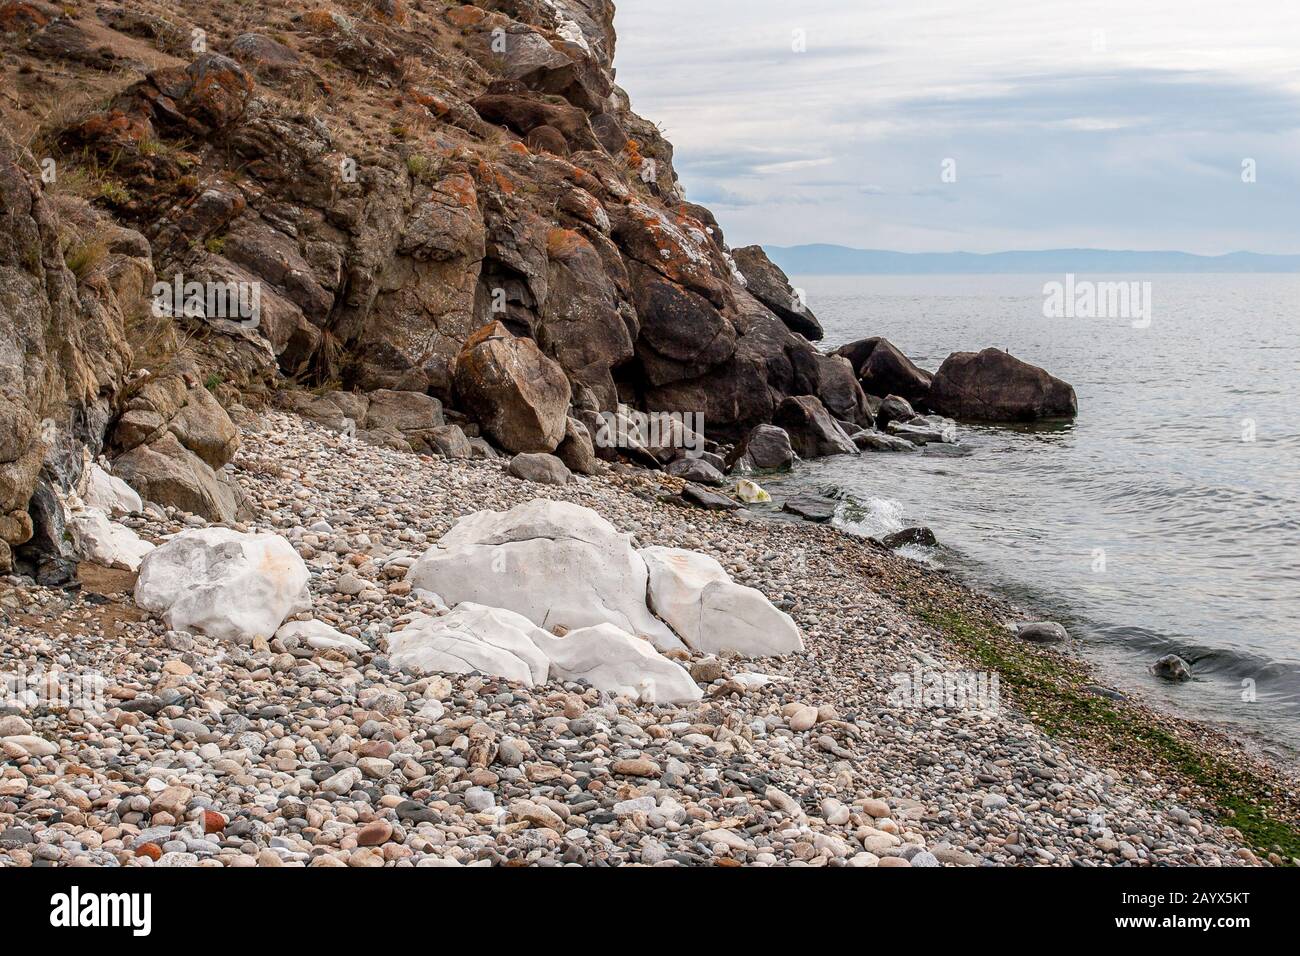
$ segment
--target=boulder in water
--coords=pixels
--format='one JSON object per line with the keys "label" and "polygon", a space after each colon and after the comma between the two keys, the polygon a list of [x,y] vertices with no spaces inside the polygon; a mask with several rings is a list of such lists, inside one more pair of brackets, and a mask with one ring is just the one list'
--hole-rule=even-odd
{"label": "boulder in water", "polygon": [[819,399],[812,396],[799,396],[785,399],[776,410],[775,423],[786,431],[793,449],[801,458],[810,459],[840,454],[860,454],[850,438],[828,412]]}
{"label": "boulder in water", "polygon": [[728,458],[728,470],[744,472],[753,471],[784,471],[792,468],[795,456],[790,437],[784,429],[774,425],[763,424],[754,427]]}
{"label": "boulder in water", "polygon": [[1189,681],[1192,676],[1191,667],[1189,663],[1177,655],[1171,654],[1158,659],[1151,667],[1151,672],[1156,676],[1171,682],[1182,682]]}
{"label": "boulder in water", "polygon": [[1017,636],[1023,640],[1035,643],[1061,643],[1068,642],[1069,635],[1066,629],[1060,624],[1056,622],[1033,622],[1019,625],[1016,632]]}
{"label": "boulder in water", "polygon": [[892,551],[906,546],[933,547],[937,546],[937,538],[930,529],[922,527],[912,527],[886,535],[880,539],[882,545]]}
{"label": "boulder in water", "polygon": [[1002,350],[990,348],[977,353],[969,352],[954,353],[946,359],[936,375],[927,401],[929,407],[943,415],[971,421],[1022,422],[1050,419],[1074,419],[1077,415],[1077,400],[1073,387],[1040,368],[1020,360]]}

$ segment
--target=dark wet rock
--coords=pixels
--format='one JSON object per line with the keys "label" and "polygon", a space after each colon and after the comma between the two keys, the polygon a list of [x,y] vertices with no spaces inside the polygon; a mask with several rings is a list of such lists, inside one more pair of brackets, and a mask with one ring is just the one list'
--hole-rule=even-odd
{"label": "dark wet rock", "polygon": [[881,537],[880,542],[887,548],[893,550],[907,546],[932,547],[937,546],[937,538],[930,529],[922,527],[912,527]]}
{"label": "dark wet rock", "polygon": [[1020,360],[1002,350],[990,348],[977,353],[967,352],[950,354],[936,374],[928,399],[929,407],[941,414],[954,418],[974,421],[1017,422],[1057,419],[1071,419],[1077,416],[1077,400],[1073,387],[1042,369]]}
{"label": "dark wet rock", "polygon": [[873,427],[876,423],[866,395],[856,377],[849,361],[841,356],[819,354],[817,355],[818,373],[818,396],[827,410],[839,420],[856,428]]}
{"label": "dark wet rock", "polygon": [[686,456],[668,464],[665,469],[667,474],[684,479],[689,482],[714,486],[722,486],[726,480],[725,476],[713,465],[701,458]]}
{"label": "dark wet rock", "polygon": [[1156,676],[1162,679],[1173,682],[1182,682],[1189,681],[1192,676],[1191,665],[1182,658],[1176,655],[1170,654],[1161,658],[1151,665],[1151,672]]}
{"label": "dark wet rock", "polygon": [[859,373],[875,348],[883,339],[879,336],[872,336],[845,344],[833,350],[831,354],[842,356],[849,360],[856,373]]}
{"label": "dark wet rock", "polygon": [[870,351],[864,363],[859,367],[858,372],[862,387],[868,393],[879,396],[897,395],[912,403],[925,404],[930,390],[932,378],[931,374],[919,368],[889,341],[881,338]]}
{"label": "dark wet rock", "polygon": [[774,423],[784,429],[794,450],[801,458],[810,459],[840,454],[859,454],[858,450],[849,437],[828,412],[819,399],[811,396],[789,397],[780,404],[774,417]]}
{"label": "dark wet rock", "polygon": [[687,504],[707,510],[733,511],[742,508],[741,504],[733,499],[726,496],[691,483],[687,483],[684,487],[680,497]]}
{"label": "dark wet rock", "polygon": [[839,503],[831,499],[812,496],[800,496],[785,500],[782,505],[782,511],[795,515],[812,522],[821,523],[828,522],[834,518]]}
{"label": "dark wet rock", "polygon": [[1069,638],[1068,632],[1063,626],[1056,622],[1034,622],[1020,625],[1017,629],[1017,635],[1020,639],[1035,643],[1061,643],[1068,642]]}
{"label": "dark wet rock", "polygon": [[906,423],[917,417],[917,413],[906,399],[896,395],[888,395],[881,403],[876,413],[876,428],[885,429],[892,422]]}
{"label": "dark wet rock", "polygon": [[916,445],[904,438],[873,430],[863,430],[856,433],[851,437],[854,443],[861,451],[880,452],[903,452],[916,450]]}
{"label": "dark wet rock", "polygon": [[770,260],[761,246],[755,245],[732,250],[737,267],[746,280],[746,289],[756,298],[770,309],[793,331],[812,341],[820,341],[825,334],[820,323],[799,294],[791,286],[785,273]]}
{"label": "dark wet rock", "polygon": [[908,441],[915,445],[925,445],[943,443],[955,440],[951,430],[941,426],[922,423],[920,419],[916,419],[906,423],[896,421],[890,422],[887,428],[888,434]]}
{"label": "dark wet rock", "polygon": [[774,425],[760,425],[752,429],[742,442],[733,449],[727,460],[728,470],[743,472],[756,471],[784,471],[792,468],[795,456],[789,436],[784,429]]}

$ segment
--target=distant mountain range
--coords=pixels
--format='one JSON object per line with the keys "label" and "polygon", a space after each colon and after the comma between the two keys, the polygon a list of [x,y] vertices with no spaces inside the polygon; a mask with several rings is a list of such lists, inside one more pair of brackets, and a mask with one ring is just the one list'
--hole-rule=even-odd
{"label": "distant mountain range", "polygon": [[1272,255],[1241,252],[1217,256],[1204,256],[1172,251],[1147,252],[1088,249],[1062,249],[978,254],[961,252],[945,253],[908,253],[880,250],[862,250],[827,243],[788,247],[764,246],[770,258],[789,275],[1041,274],[1085,273],[1140,274],[1157,273],[1300,273],[1300,255]]}

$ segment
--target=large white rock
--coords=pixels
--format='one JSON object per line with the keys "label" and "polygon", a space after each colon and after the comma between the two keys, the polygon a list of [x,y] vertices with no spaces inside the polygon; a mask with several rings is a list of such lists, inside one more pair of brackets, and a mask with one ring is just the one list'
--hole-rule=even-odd
{"label": "large white rock", "polygon": [[734,583],[718,561],[697,552],[652,546],[639,552],[649,568],[649,601],[654,611],[672,626],[692,650],[705,654],[735,653],[745,657],[772,656],[803,651],[804,645],[800,631],[792,619],[769,602],[760,591]]}
{"label": "large white rock", "polygon": [[646,605],[647,565],[632,547],[630,535],[620,533],[595,511],[573,504],[536,498],[507,512],[484,511],[465,517],[415,563],[406,576],[413,588],[436,592],[452,605],[469,602],[513,610],[544,629],[560,625],[572,630],[609,623],[630,634],[646,638],[659,650],[683,649],[682,643],[663,622],[653,616]]}
{"label": "large white rock", "polygon": [[389,658],[391,665],[415,674],[481,672],[532,687],[548,679],[549,661],[535,641],[548,635],[525,617],[508,610],[487,607],[472,603],[463,603],[443,617],[419,615],[403,629],[388,635]]}
{"label": "large white rock", "polygon": [[88,508],[101,510],[110,516],[143,512],[143,503],[141,498],[125,481],[110,474],[97,464],[92,461],[85,470],[82,498]]}
{"label": "large white rock", "polygon": [[415,674],[480,672],[533,687],[550,680],[584,680],[600,690],[650,702],[683,703],[699,700],[703,693],[683,667],[659,655],[649,643],[608,624],[571,631],[560,638],[536,626],[524,616],[505,609],[487,607],[466,602],[441,618],[419,614],[406,628],[388,635],[389,659],[393,666]]}
{"label": "large white rock", "polygon": [[584,680],[600,690],[652,703],[683,704],[701,699],[703,692],[683,667],[657,653],[650,644],[609,624],[570,631],[561,638],[542,632],[535,640],[551,661],[551,679],[569,681]]}
{"label": "large white rock", "polygon": [[94,564],[135,572],[139,570],[144,557],[155,549],[154,545],[142,539],[127,527],[110,521],[106,513],[98,508],[86,508],[69,514],[67,523],[73,537],[74,550],[84,560]]}
{"label": "large white rock", "polygon": [[364,642],[343,633],[322,621],[311,620],[309,621],[291,621],[280,627],[275,636],[279,639],[297,639],[307,646],[319,650],[340,650],[352,653],[364,652],[370,649]]}
{"label": "large white rock", "polygon": [[220,639],[237,640],[273,636],[288,617],[311,608],[307,567],[289,542],[275,534],[246,534],[219,527],[182,532],[152,552],[143,560],[135,591],[137,605],[162,615],[169,629],[198,631]]}

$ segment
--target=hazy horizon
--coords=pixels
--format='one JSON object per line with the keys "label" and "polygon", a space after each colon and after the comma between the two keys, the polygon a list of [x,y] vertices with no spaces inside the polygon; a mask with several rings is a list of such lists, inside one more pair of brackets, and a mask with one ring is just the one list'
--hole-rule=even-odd
{"label": "hazy horizon", "polygon": [[1300,5],[1274,0],[1242,9],[1201,0],[1153,0],[1137,9],[1123,0],[1098,0],[1090,5],[1014,0],[981,10],[952,0],[920,7],[904,0],[851,4],[838,0],[765,0],[707,5],[677,0],[618,0],[618,78],[641,115],[660,124],[676,148],[676,166],[690,198],[713,208],[733,246],[826,244],[914,253],[1089,248],[1221,254],[1243,251],[1277,255],[1300,254],[1300,66]]}

